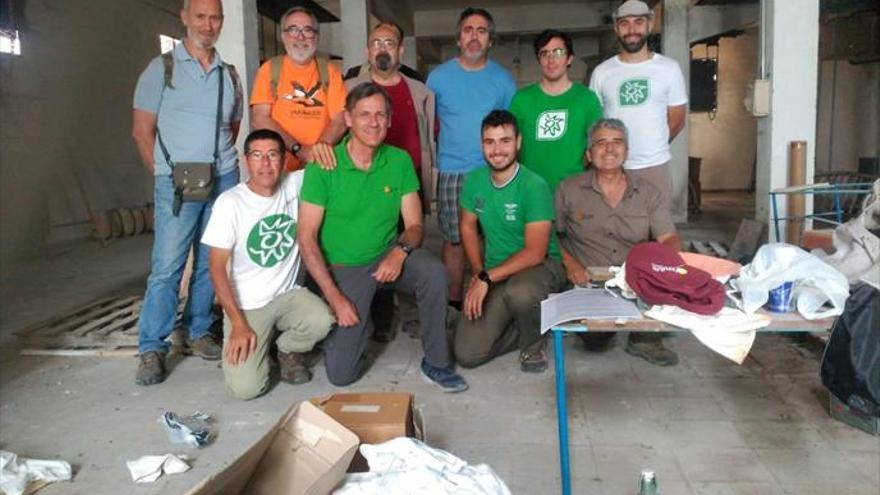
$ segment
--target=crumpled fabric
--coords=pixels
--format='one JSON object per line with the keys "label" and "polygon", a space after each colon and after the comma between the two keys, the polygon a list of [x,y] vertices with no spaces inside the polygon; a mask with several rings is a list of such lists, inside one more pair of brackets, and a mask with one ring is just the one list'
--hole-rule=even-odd
{"label": "crumpled fabric", "polygon": [[335,491],[333,495],[410,495],[416,493],[423,495],[511,495],[509,489],[491,468],[484,464],[473,466],[448,452],[430,447],[418,440],[406,437],[400,437],[383,443],[373,445],[367,444],[361,445],[360,450],[370,465],[370,472],[348,474],[343,485]]}
{"label": "crumpled fabric", "polygon": [[672,305],[656,305],[643,314],[648,317],[679,327],[688,329],[702,343],[715,352],[741,365],[747,356],[754,342],[756,334],[756,329],[768,326],[772,320],[766,315],[755,314],[749,315],[740,310],[724,306],[717,314],[710,316],[700,315]]}
{"label": "crumpled fabric", "polygon": [[143,456],[133,461],[127,461],[126,465],[129,470],[133,480],[137,483],[150,483],[155,481],[164,474],[178,474],[188,471],[190,467],[183,458],[172,454],[166,454],[164,455],[151,455]]}
{"label": "crumpled fabric", "polygon": [[60,460],[43,460],[20,458],[14,453],[6,451],[0,451],[0,491],[8,495],[22,495],[26,493],[33,493],[49,483],[61,481],[68,481],[72,479],[72,468],[68,462]]}

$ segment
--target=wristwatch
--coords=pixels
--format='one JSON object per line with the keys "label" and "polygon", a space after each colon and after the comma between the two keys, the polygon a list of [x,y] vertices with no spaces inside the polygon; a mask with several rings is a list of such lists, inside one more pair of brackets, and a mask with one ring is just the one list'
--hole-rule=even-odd
{"label": "wristwatch", "polygon": [[302,147],[302,145],[298,142],[294,141],[290,146],[289,150],[290,150],[292,154],[297,155],[301,151]]}
{"label": "wristwatch", "polygon": [[487,271],[485,270],[481,270],[477,275],[478,279],[486,283],[490,288],[493,286],[493,282],[490,277]]}
{"label": "wristwatch", "polygon": [[398,241],[396,244],[407,256],[412,253],[412,252],[414,248],[410,245],[403,241]]}

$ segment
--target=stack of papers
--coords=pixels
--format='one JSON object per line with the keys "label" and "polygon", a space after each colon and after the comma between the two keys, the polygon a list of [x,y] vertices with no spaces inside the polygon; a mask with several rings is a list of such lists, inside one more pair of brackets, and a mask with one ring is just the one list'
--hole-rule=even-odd
{"label": "stack of papers", "polygon": [[607,320],[626,319],[637,319],[643,317],[633,301],[618,297],[604,289],[584,288],[575,288],[565,292],[551,295],[541,303],[541,334],[546,333],[549,329],[562,323],[587,319],[603,319]]}

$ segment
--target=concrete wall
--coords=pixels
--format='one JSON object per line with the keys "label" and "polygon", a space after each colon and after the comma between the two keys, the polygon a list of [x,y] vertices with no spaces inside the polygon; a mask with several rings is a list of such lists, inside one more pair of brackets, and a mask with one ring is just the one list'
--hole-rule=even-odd
{"label": "concrete wall", "polygon": [[[757,64],[758,38],[756,30],[750,30],[746,34],[733,38],[721,38],[718,50],[717,110],[713,117],[708,113],[690,113],[690,128],[689,155],[702,158],[701,182],[703,190],[740,190],[749,188],[753,177],[756,146],[756,132],[757,122],[744,107],[743,102],[749,85],[755,77]],[[691,51],[692,58],[706,57],[706,45],[695,45]],[[713,57],[716,50],[713,46],[708,53]]]}
{"label": "concrete wall", "polygon": [[817,173],[832,170],[857,171],[859,157],[880,157],[880,82],[880,63],[853,65],[844,60],[827,60],[822,62],[820,69],[816,163]]}
{"label": "concrete wall", "polygon": [[[19,58],[0,54],[0,232],[0,261],[4,265],[13,259],[39,255],[47,240],[79,237],[88,233],[87,216],[83,194],[93,209],[138,205],[151,200],[152,178],[138,162],[130,135],[132,95],[137,76],[150,59],[159,54],[158,33],[179,37],[183,34],[178,15],[179,0],[116,0],[112,2],[97,2],[90,0],[35,0],[24,3],[24,19],[19,19],[23,53]],[[76,183],[82,183],[82,194]]]}

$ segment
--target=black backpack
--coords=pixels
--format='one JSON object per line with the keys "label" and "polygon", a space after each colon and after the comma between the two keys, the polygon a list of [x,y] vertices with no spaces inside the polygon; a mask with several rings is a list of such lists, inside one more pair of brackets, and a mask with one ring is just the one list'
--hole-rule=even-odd
{"label": "black backpack", "polygon": [[862,283],[854,288],[846,302],[844,310],[835,323],[822,360],[820,373],[823,385],[841,402],[869,416],[880,417],[880,291],[868,284]]}

